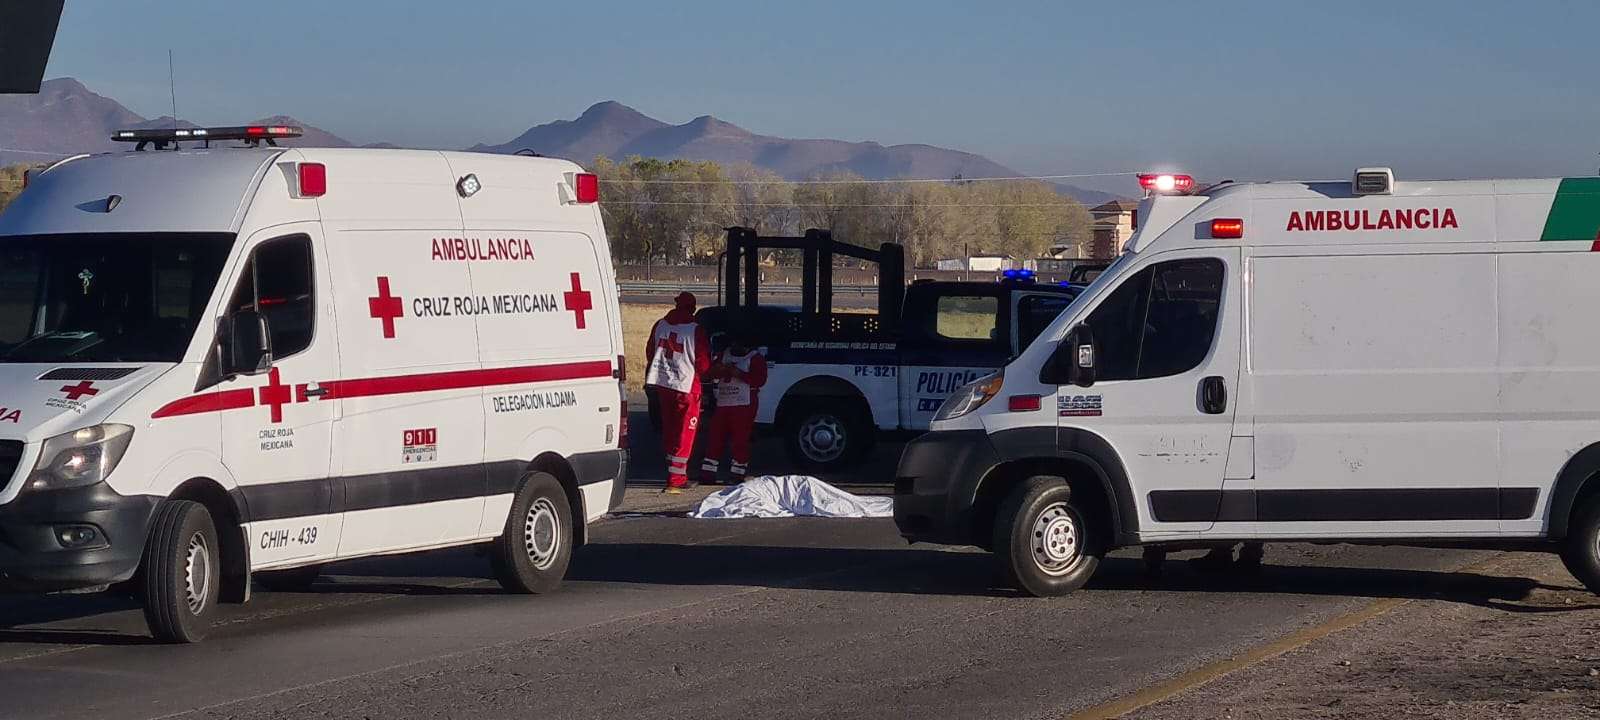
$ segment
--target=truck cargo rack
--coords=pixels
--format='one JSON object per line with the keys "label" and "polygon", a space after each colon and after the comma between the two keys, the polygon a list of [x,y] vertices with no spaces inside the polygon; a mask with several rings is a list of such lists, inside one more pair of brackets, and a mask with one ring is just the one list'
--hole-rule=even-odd
{"label": "truck cargo rack", "polygon": [[[760,236],[755,229],[731,226],[727,230],[727,247],[723,257],[721,301],[730,321],[752,329],[760,322],[760,251],[765,250],[800,250],[802,257],[801,310],[789,318],[790,337],[825,336],[863,339],[898,329],[905,290],[904,248],[899,244],[883,243],[877,250],[837,241],[828,230],[809,229],[800,237]],[[839,256],[853,258],[878,265],[878,298],[876,315],[834,314],[832,310],[834,261]]]}

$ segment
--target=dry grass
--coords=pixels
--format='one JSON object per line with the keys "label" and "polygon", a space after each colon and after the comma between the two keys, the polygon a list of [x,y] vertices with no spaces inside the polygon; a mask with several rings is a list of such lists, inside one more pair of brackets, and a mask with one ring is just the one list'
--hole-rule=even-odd
{"label": "dry grass", "polygon": [[624,347],[624,353],[627,359],[627,388],[631,394],[642,391],[645,373],[645,346],[648,335],[655,322],[667,313],[672,307],[666,304],[631,304],[625,303],[621,305]]}

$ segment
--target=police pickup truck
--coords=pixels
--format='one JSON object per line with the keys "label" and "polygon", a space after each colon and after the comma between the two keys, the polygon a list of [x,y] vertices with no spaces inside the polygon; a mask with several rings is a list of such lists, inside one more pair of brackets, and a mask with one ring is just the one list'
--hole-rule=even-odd
{"label": "police pickup truck", "polygon": [[[837,471],[860,459],[880,431],[924,431],[949,393],[1005,364],[1022,350],[1070,304],[1082,287],[1037,283],[1028,271],[1008,271],[999,282],[921,281],[906,285],[902,246],[886,243],[876,250],[835,241],[827,231],[810,230],[802,237],[765,237],[745,228],[730,228],[724,260],[720,306],[704,308],[699,315],[719,349],[730,332],[743,332],[750,343],[764,350],[768,361],[768,380],[760,395],[757,423],[780,431],[791,460],[812,471]],[[801,306],[762,305],[759,301],[759,253],[764,250],[799,251],[803,261]],[[878,312],[833,309],[831,272],[840,257],[878,266]]]}

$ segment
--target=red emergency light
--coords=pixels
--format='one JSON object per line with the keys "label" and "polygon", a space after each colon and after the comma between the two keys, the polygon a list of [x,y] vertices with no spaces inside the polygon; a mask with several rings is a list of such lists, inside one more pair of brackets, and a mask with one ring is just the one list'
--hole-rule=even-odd
{"label": "red emergency light", "polygon": [[1172,174],[1152,174],[1138,174],[1138,179],[1142,188],[1147,192],[1156,193],[1186,193],[1194,188],[1194,179],[1190,175]]}
{"label": "red emergency light", "polygon": [[319,163],[303,163],[298,163],[298,196],[304,198],[311,198],[320,197],[326,194],[327,185],[325,164]]}
{"label": "red emergency light", "polygon": [[293,128],[286,126],[247,126],[245,130],[245,135],[249,137],[297,137],[302,134],[299,128]]}
{"label": "red emergency light", "polygon": [[599,201],[599,192],[598,177],[590,173],[576,173],[574,177],[574,187],[577,204],[591,204]]}
{"label": "red emergency light", "polygon": [[1244,227],[1243,220],[1239,218],[1220,218],[1211,220],[1211,237],[1215,239],[1238,239],[1242,238]]}

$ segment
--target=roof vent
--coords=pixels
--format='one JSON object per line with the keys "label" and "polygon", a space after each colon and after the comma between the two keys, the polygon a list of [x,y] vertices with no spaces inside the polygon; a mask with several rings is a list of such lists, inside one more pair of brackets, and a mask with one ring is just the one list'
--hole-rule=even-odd
{"label": "roof vent", "polygon": [[1389,195],[1393,193],[1394,177],[1392,169],[1384,167],[1371,167],[1356,169],[1352,186],[1353,192],[1356,196],[1375,195]]}

